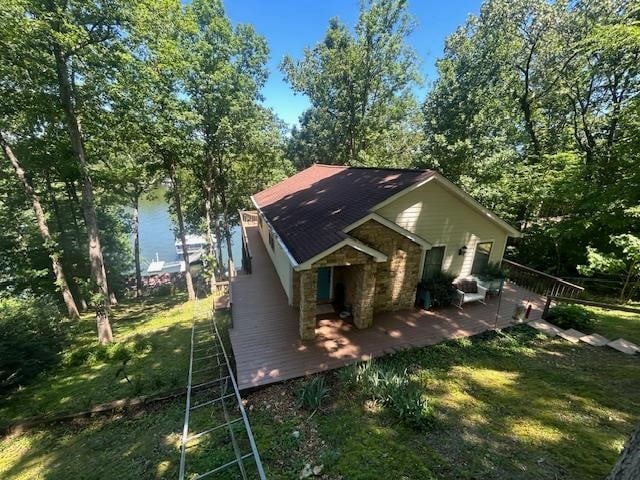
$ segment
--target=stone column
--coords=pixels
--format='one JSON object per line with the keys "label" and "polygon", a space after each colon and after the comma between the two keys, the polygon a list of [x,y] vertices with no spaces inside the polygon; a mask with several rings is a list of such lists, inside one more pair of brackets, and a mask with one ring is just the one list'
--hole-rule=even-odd
{"label": "stone column", "polygon": [[370,261],[364,264],[352,267],[358,269],[357,282],[354,305],[353,306],[353,317],[355,326],[361,329],[371,327],[373,320],[373,312],[376,278],[375,280],[376,264]]}
{"label": "stone column", "polygon": [[313,269],[301,271],[299,276],[300,280],[299,318],[299,333],[302,340],[310,340],[315,338],[316,315],[317,277],[317,269]]}

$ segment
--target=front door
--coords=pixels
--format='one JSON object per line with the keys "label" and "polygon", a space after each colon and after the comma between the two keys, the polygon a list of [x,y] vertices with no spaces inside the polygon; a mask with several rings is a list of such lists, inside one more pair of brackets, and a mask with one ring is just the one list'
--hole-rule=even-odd
{"label": "front door", "polygon": [[331,267],[322,267],[317,269],[317,301],[327,301],[331,299]]}

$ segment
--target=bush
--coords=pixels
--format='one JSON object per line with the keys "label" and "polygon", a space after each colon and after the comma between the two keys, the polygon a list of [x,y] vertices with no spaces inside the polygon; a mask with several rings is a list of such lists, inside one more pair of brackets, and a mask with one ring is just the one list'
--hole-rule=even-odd
{"label": "bush", "polygon": [[63,345],[64,337],[60,322],[60,317],[57,305],[54,301],[46,297],[38,298],[28,296],[24,297],[0,297],[0,391],[26,382],[48,367],[56,363],[58,359],[58,355]]}
{"label": "bush", "polygon": [[479,279],[487,281],[494,280],[505,279],[507,276],[507,272],[502,267],[500,263],[489,263],[483,268],[481,272],[477,275]]}
{"label": "bush", "polygon": [[410,382],[406,370],[400,375],[390,370],[386,370],[377,363],[369,361],[354,365],[341,370],[339,376],[346,386],[361,393],[367,398],[386,407],[401,421],[412,428],[421,429],[431,425],[433,418],[433,413],[422,393],[418,387]]}
{"label": "bush", "polygon": [[444,272],[439,272],[430,279],[423,283],[431,295],[433,306],[439,308],[449,306],[454,301],[456,294],[456,289],[452,284],[455,278],[454,276]]}
{"label": "bush", "polygon": [[558,327],[564,329],[568,329],[572,328],[580,331],[584,333],[591,333],[597,322],[595,315],[588,310],[578,305],[565,304],[561,304],[550,309],[546,319]]}
{"label": "bush", "polygon": [[301,406],[311,411],[315,411],[320,407],[322,403],[329,395],[329,390],[325,385],[325,379],[321,376],[317,376],[309,381],[305,382],[297,392],[298,401]]}

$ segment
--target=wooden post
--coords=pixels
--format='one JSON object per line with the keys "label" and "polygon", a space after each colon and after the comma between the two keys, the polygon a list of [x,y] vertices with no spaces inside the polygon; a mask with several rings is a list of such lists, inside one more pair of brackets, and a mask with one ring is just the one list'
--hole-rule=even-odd
{"label": "wooden post", "polygon": [[554,297],[552,296],[548,296],[546,302],[542,315],[542,318],[545,320],[548,314],[551,302]]}

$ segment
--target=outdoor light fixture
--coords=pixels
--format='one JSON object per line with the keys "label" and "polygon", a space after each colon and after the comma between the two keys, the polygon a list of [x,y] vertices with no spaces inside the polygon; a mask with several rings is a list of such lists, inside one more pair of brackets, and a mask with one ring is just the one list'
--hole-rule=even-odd
{"label": "outdoor light fixture", "polygon": [[459,256],[460,254],[461,256],[465,254],[467,250],[467,248],[466,246],[462,246],[459,250],[458,252]]}

